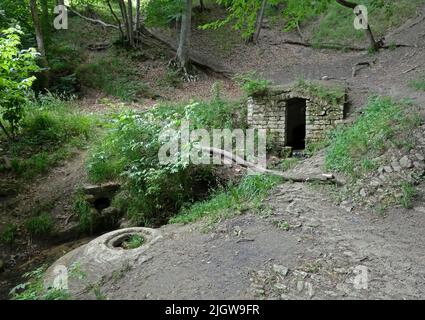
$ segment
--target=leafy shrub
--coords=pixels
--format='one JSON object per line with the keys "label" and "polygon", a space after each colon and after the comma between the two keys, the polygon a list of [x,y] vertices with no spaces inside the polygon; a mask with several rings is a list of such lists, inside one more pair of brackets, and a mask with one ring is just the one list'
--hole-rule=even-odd
{"label": "leafy shrub", "polygon": [[[20,37],[23,33],[19,29],[11,28],[1,32],[5,35],[0,37],[0,125],[6,135],[10,136],[15,134],[23,117],[23,106],[27,100],[30,93],[32,84],[36,78],[30,75],[39,70],[36,61],[37,52],[32,48],[25,50],[20,50],[21,41]],[[11,133],[8,131],[2,121],[6,121],[9,124]]]}
{"label": "leafy shrub", "polygon": [[67,291],[51,288],[45,289],[43,278],[47,267],[43,266],[35,270],[27,273],[23,277],[28,280],[24,283],[18,285],[12,289],[10,293],[12,300],[66,300],[70,299],[70,295]]}
{"label": "leafy shrub", "polygon": [[[162,144],[159,139],[159,135],[164,128],[179,130],[183,119],[191,122],[191,129],[202,128],[231,128],[234,123],[233,115],[237,110],[231,107],[240,105],[216,100],[209,103],[194,103],[190,105],[161,105],[140,114],[133,111],[124,111],[115,118],[112,127],[100,145],[93,151],[88,165],[89,175],[93,181],[98,182],[119,178],[125,181],[126,185],[125,189],[118,197],[116,201],[135,222],[145,224],[157,224],[162,222],[179,209],[184,203],[196,199],[202,195],[200,186],[214,182],[211,165],[198,166],[187,162],[183,157],[176,162],[161,166],[158,157],[158,153]],[[178,134],[171,139],[178,139]]]}
{"label": "leafy shrub", "polygon": [[47,213],[43,213],[38,216],[30,218],[25,222],[25,226],[28,232],[33,236],[45,236],[50,235],[54,228],[54,221],[52,217],[48,214]]}

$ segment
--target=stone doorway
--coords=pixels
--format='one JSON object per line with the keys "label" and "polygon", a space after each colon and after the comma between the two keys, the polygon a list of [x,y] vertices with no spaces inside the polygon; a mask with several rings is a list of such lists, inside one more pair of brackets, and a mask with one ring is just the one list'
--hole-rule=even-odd
{"label": "stone doorway", "polygon": [[286,146],[290,147],[294,150],[304,150],[306,145],[306,111],[307,103],[306,99],[298,98],[292,98],[287,100],[286,111],[286,122],[287,126],[286,131]]}

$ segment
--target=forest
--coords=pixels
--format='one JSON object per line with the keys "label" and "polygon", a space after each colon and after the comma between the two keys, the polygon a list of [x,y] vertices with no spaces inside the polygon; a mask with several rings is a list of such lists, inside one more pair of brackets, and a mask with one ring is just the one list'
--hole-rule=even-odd
{"label": "forest", "polygon": [[[425,169],[425,0],[0,0],[0,299],[25,300],[100,299],[364,299],[419,299],[425,292],[423,276]],[[366,285],[358,276],[364,272],[371,274]],[[141,283],[130,290],[134,278]]]}

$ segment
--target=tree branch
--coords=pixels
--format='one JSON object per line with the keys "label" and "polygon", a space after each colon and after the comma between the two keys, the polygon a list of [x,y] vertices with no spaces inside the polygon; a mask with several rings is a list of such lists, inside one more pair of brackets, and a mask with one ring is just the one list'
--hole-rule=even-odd
{"label": "tree branch", "polygon": [[67,7],[69,11],[70,11],[78,16],[83,19],[90,22],[102,25],[103,26],[108,28],[112,28],[117,30],[121,29],[118,26],[106,23],[98,19],[94,19],[83,16],[83,15],[69,7]]}

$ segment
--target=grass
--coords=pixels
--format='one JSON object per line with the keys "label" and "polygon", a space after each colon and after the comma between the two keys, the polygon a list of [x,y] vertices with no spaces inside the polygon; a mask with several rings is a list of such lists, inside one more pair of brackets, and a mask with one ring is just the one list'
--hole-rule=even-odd
{"label": "grass", "polygon": [[145,241],[145,240],[141,235],[133,234],[135,235],[131,235],[127,240],[122,243],[122,247],[125,249],[135,249],[143,245]]}
{"label": "grass", "polygon": [[74,202],[74,206],[73,210],[77,215],[79,219],[79,230],[82,232],[92,234],[93,230],[93,217],[91,211],[91,209],[89,205],[85,199],[83,194],[80,192],[78,192],[76,198]]}
{"label": "grass", "polygon": [[344,101],[346,93],[345,89],[340,86],[326,86],[313,82],[300,79],[297,82],[296,87],[301,90],[307,91],[311,95],[322,99],[330,102],[337,105],[339,101]]}
{"label": "grass", "polygon": [[118,52],[109,52],[108,54],[94,58],[93,61],[87,62],[77,67],[76,72],[76,76],[79,82],[88,88],[98,89],[107,94],[118,98],[124,101],[136,101],[142,98],[154,96],[147,85],[141,79],[141,75],[136,68],[131,67],[136,63],[122,51]]}
{"label": "grass", "polygon": [[6,244],[8,245],[12,245],[15,241],[18,234],[18,229],[16,225],[14,224],[8,224],[0,233],[0,243]]}
{"label": "grass", "polygon": [[420,125],[422,121],[420,115],[406,104],[382,97],[371,99],[364,112],[352,126],[344,128],[337,129],[331,133],[328,150],[326,156],[326,166],[328,170],[339,172],[343,173],[352,178],[356,178],[377,168],[379,164],[374,160],[384,153],[389,148],[393,146],[409,148],[410,144],[408,136],[411,131]]}
{"label": "grass", "polygon": [[274,176],[255,175],[251,176],[246,176],[239,185],[230,184],[227,188],[219,190],[212,194],[209,199],[186,206],[175,216],[170,219],[170,223],[191,223],[202,219],[206,219],[208,224],[214,224],[222,220],[236,215],[248,210],[252,210],[261,211],[260,207],[262,200],[270,193],[268,192],[281,182],[281,178]]}
{"label": "grass", "polygon": [[94,118],[88,115],[84,115],[76,110],[76,105],[71,101],[64,101],[57,97],[49,95],[41,98],[38,101],[27,104],[25,108],[26,112],[17,139],[10,141],[0,139],[0,146],[4,149],[5,153],[10,160],[10,169],[4,166],[0,166],[0,172],[10,172],[17,177],[29,180],[40,174],[46,173],[49,169],[69,157],[78,149],[83,147],[91,139],[94,134],[94,129],[96,122]]}
{"label": "grass", "polygon": [[264,94],[272,83],[268,80],[264,79],[259,75],[255,72],[249,72],[247,73],[239,74],[234,77],[234,79],[245,93],[247,96],[258,95]]}
{"label": "grass", "polygon": [[421,91],[425,91],[425,76],[423,76],[419,79],[410,81],[409,84],[409,86],[416,90]]}
{"label": "grass", "polygon": [[53,231],[54,227],[54,221],[52,217],[48,214],[46,213],[42,213],[38,216],[27,219],[24,224],[26,229],[30,234],[32,236],[46,236],[50,235]]}
{"label": "grass", "polygon": [[[363,30],[355,30],[353,24],[355,15],[351,10],[340,5],[332,0],[326,12],[321,16],[312,32],[312,43],[320,47],[320,43],[335,43],[347,45],[351,45],[355,42],[364,42],[365,34]],[[398,1],[374,0],[365,0],[362,2],[368,9],[368,16],[371,27],[377,38],[383,37],[388,31],[403,24],[409,18],[416,14],[418,6],[425,3],[425,0],[402,0]]]}
{"label": "grass", "polygon": [[417,195],[417,189],[412,184],[407,182],[403,182],[401,186],[401,196],[399,200],[400,204],[405,208],[408,209],[412,209],[413,207],[413,201]]}

